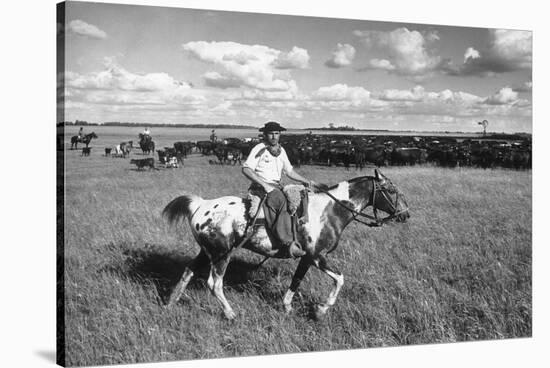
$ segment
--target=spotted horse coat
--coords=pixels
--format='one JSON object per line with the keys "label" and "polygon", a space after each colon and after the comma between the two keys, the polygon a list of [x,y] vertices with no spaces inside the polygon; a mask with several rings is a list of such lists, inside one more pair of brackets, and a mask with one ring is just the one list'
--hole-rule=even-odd
{"label": "spotted horse coat", "polygon": [[[360,211],[369,206],[373,206],[372,201],[375,197],[374,207],[391,215],[400,211],[399,219],[406,220],[408,213],[404,197],[397,195],[394,203],[390,203],[391,192],[390,188],[394,187],[388,179],[376,170],[374,177],[361,177],[339,183],[326,191],[331,195],[321,192],[310,195],[308,206],[308,222],[298,226],[297,239],[307,253],[300,260],[290,285],[282,301],[287,313],[293,309],[291,303],[298,286],[312,264],[333,279],[334,283],[327,300],[318,306],[315,312],[317,317],[322,317],[335,302],[339,292],[344,283],[344,276],[334,267],[329,264],[326,255],[336,249],[343,230],[356,217],[349,209]],[[198,255],[185,269],[168,302],[169,307],[175,305],[183,294],[190,280],[200,267],[209,264],[210,270],[207,285],[218,300],[226,317],[232,320],[236,315],[223,294],[223,278],[234,247],[246,238],[245,233],[248,218],[248,203],[246,199],[233,196],[227,196],[209,200],[192,195],[184,195],[174,199],[165,207],[163,214],[171,223],[176,222],[181,218],[187,218],[194,237],[201,249]],[[283,258],[280,247],[274,245],[264,226],[254,226],[249,238],[242,246],[247,249],[259,254],[270,257]],[[375,196],[372,195],[376,187],[390,192]],[[386,183],[392,186],[386,188]]]}

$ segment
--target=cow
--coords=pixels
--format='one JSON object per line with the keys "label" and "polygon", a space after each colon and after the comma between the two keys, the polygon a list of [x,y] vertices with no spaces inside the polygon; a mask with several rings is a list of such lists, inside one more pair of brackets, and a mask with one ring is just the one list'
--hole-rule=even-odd
{"label": "cow", "polygon": [[[174,156],[171,156],[167,161],[165,165],[166,168],[177,168],[179,167],[178,163],[178,159]],[[178,155],[180,155],[182,154],[178,152]]]}
{"label": "cow", "polygon": [[88,156],[90,155],[91,147],[84,147],[82,148],[82,152],[81,156]]}
{"label": "cow", "polygon": [[424,149],[413,147],[398,147],[393,149],[391,153],[391,161],[392,165],[414,165],[420,163],[425,163],[427,158],[427,153],[426,149]]}
{"label": "cow", "polygon": [[377,166],[385,166],[388,160],[388,155],[385,146],[381,146],[369,147],[356,147],[354,157],[355,161],[356,169],[362,170],[368,162]]}
{"label": "cow", "polygon": [[301,149],[298,147],[291,145],[287,145],[285,148],[289,161],[296,167],[300,167],[302,162],[301,157]]}
{"label": "cow", "polygon": [[125,158],[127,154],[128,155],[130,154],[131,150],[133,147],[133,141],[128,141],[126,142],[121,142],[119,146],[119,150],[122,155]]}
{"label": "cow", "polygon": [[[174,158],[175,162],[178,164],[184,165],[184,154],[174,148],[170,147],[166,147],[165,146],[164,151],[160,150],[157,150],[158,155],[159,159],[160,162],[165,165],[168,165],[169,162],[173,161],[172,158]],[[178,166],[173,166],[176,167]]]}
{"label": "cow", "polygon": [[130,163],[136,165],[138,171],[144,169],[145,167],[149,167],[149,170],[154,169],[158,170],[154,165],[154,159],[152,158],[147,158],[143,159],[131,159]]}
{"label": "cow", "polygon": [[498,152],[490,147],[486,146],[482,146],[480,147],[476,147],[471,150],[471,161],[472,165],[486,169],[489,168],[493,168],[497,164],[498,158]]}
{"label": "cow", "polygon": [[238,161],[239,165],[241,165],[242,155],[241,151],[237,149],[233,148],[230,148],[226,149],[226,154],[225,161],[226,163],[233,162],[233,167]]}
{"label": "cow", "polygon": [[447,167],[456,167],[458,164],[458,157],[457,153],[454,149],[442,147],[437,149],[431,150],[427,156],[426,161],[434,164],[438,166]]}
{"label": "cow", "polygon": [[187,158],[187,155],[191,153],[192,150],[195,145],[193,142],[175,142],[173,146],[176,151],[176,152],[180,152],[184,156],[182,157]]}
{"label": "cow", "polygon": [[215,146],[213,142],[209,141],[198,141],[196,144],[197,149],[204,155],[207,155],[212,153],[214,149]]}
{"label": "cow", "polygon": [[516,169],[527,169],[531,168],[531,153],[528,151],[513,149],[514,150],[509,150],[504,153],[503,162],[503,166]]}
{"label": "cow", "polygon": [[167,160],[166,156],[166,152],[162,150],[157,150],[158,157],[161,164],[166,164]]}
{"label": "cow", "polygon": [[105,156],[110,156],[111,154],[112,148],[105,148]]}

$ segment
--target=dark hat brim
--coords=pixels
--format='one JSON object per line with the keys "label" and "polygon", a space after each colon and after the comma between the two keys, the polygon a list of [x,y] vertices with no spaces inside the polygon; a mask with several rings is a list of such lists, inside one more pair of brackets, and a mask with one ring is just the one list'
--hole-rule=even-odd
{"label": "dark hat brim", "polygon": [[288,130],[286,129],[276,122],[268,122],[263,127],[258,130],[261,132],[265,132],[279,131],[284,131]]}
{"label": "dark hat brim", "polygon": [[281,131],[285,131],[288,129],[281,127],[277,128],[260,128],[259,131],[264,133],[266,132]]}

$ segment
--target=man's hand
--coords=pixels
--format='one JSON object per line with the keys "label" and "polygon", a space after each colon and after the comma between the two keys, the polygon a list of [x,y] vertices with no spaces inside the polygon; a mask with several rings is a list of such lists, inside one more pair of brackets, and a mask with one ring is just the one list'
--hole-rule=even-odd
{"label": "man's hand", "polygon": [[308,180],[310,181],[305,181],[304,184],[306,187],[307,188],[308,188],[312,189],[317,187],[318,185],[317,183],[312,180]]}

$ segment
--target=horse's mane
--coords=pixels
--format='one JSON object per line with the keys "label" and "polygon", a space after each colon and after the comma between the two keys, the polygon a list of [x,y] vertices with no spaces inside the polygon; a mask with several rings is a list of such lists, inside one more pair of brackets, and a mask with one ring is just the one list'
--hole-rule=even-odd
{"label": "horse's mane", "polygon": [[[352,183],[359,182],[367,179],[374,178],[371,176],[359,176],[361,177],[356,177],[349,180],[347,180],[347,182]],[[324,191],[331,190],[337,188],[340,183],[336,183],[335,185],[329,186],[325,184],[320,184],[321,189],[326,190]]]}

